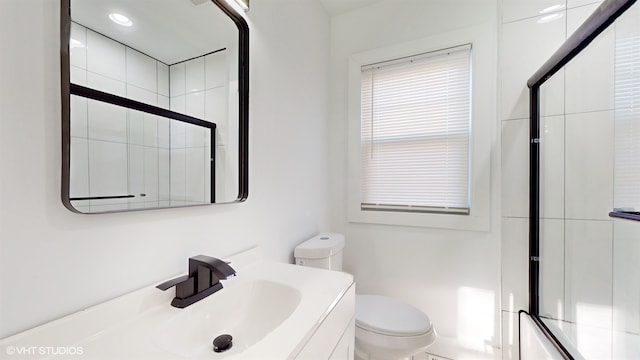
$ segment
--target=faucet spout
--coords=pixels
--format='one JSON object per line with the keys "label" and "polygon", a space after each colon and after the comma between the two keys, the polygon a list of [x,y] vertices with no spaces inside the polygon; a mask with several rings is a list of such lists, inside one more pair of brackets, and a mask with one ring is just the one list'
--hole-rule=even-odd
{"label": "faucet spout", "polygon": [[236,272],[228,263],[216,258],[203,255],[197,255],[189,258],[189,273],[192,274],[198,270],[196,269],[200,266],[210,269],[219,279],[225,280],[231,276],[235,276]]}

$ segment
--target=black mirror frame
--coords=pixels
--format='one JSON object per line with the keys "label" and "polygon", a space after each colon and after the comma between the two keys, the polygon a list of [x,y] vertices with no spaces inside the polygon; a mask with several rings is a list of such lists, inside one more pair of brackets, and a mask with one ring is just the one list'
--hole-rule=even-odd
{"label": "black mirror frame", "polygon": [[[238,119],[239,123],[238,174],[239,181],[238,186],[238,197],[232,202],[244,202],[248,196],[249,156],[249,28],[245,19],[232,7],[223,0],[210,0],[235,23],[239,31],[238,46],[238,78],[239,114]],[[61,0],[60,25],[60,50],[61,84],[62,147],[62,173],[61,196],[64,206],[72,212],[81,213],[71,205],[70,194],[70,112],[70,98],[71,94],[69,41],[71,29],[70,0]],[[121,211],[109,211],[100,213],[139,211],[152,209],[128,209]]]}

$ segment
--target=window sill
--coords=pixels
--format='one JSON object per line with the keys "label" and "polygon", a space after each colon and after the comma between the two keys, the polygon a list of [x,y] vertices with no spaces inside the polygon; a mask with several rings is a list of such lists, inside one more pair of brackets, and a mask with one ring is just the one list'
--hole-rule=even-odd
{"label": "window sill", "polygon": [[466,231],[475,231],[484,232],[490,230],[490,220],[488,215],[480,216],[471,215],[455,214],[429,213],[414,213],[387,211],[372,211],[362,210],[356,207],[355,209],[349,209],[349,221],[353,223],[359,223],[400,226],[419,227],[437,228]]}

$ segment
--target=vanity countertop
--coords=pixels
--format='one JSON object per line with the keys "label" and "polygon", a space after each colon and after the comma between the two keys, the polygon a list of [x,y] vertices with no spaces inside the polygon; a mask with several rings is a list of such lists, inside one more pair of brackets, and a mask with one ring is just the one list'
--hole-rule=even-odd
{"label": "vanity countertop", "polygon": [[[175,292],[162,291],[150,286],[15,335],[0,341],[0,352],[21,359],[177,359],[293,359],[312,336],[322,322],[354,284],[352,276],[348,274],[256,259],[248,259],[246,254],[230,259],[238,275],[223,282],[223,289],[184,309],[173,308],[170,304]],[[230,333],[234,338],[234,346],[226,352],[218,353],[212,351],[212,340],[223,333]]]}

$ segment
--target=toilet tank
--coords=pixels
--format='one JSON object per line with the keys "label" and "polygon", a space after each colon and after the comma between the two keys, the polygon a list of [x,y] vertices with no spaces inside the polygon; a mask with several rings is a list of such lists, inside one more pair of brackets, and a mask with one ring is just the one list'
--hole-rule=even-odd
{"label": "toilet tank", "polygon": [[299,265],[319,268],[338,271],[342,271],[344,240],[344,235],[335,233],[322,233],[302,243],[295,248],[294,253],[296,264]]}

